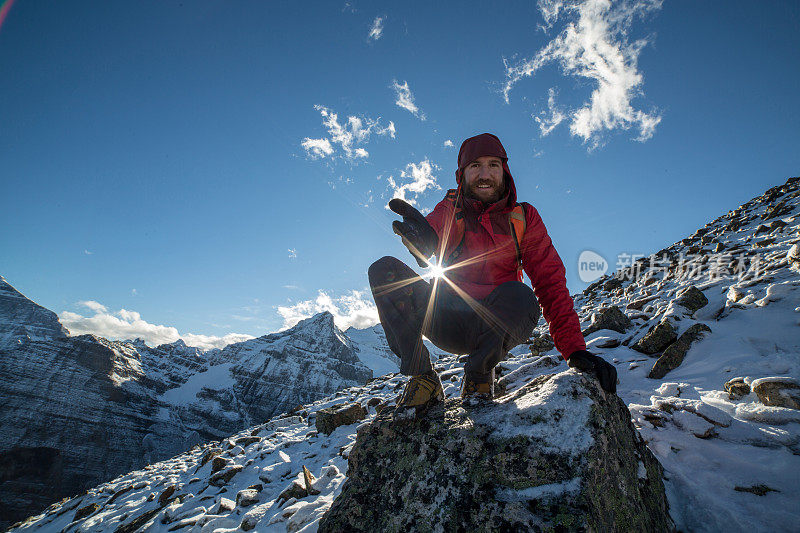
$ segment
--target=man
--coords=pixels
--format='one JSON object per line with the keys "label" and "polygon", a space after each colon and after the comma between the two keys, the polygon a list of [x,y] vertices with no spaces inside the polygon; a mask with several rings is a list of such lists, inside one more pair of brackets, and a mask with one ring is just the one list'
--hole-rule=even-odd
{"label": "man", "polygon": [[[414,408],[418,413],[443,398],[442,387],[421,338],[423,334],[438,347],[451,353],[468,354],[461,394],[465,405],[485,403],[493,398],[494,367],[505,357],[509,349],[528,339],[543,312],[556,347],[571,367],[594,374],[607,392],[616,392],[616,369],[604,360],[587,351],[573,302],[566,288],[565,269],[536,209],[528,203],[517,204],[516,188],[508,166],[506,151],[496,136],[485,133],[463,141],[458,155],[457,184],[426,218],[404,200],[393,199],[388,206],[404,218],[394,222],[392,227],[423,267],[435,252],[444,274],[430,283],[420,278],[412,269],[394,257],[383,257],[371,265],[368,272],[371,288],[390,348],[401,358],[401,373],[411,376],[398,402],[398,409]],[[522,282],[522,268],[531,280],[533,291]]]}

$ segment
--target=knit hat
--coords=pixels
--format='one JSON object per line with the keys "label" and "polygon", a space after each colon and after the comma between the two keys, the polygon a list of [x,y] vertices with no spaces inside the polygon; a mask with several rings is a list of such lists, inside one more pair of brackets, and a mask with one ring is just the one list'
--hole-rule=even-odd
{"label": "knit hat", "polygon": [[456,171],[456,178],[458,183],[460,183],[466,166],[473,161],[482,156],[492,156],[500,158],[503,163],[503,167],[506,173],[511,174],[508,170],[507,163],[508,158],[505,150],[498,137],[489,133],[485,133],[466,139],[462,144],[458,156],[458,168]]}

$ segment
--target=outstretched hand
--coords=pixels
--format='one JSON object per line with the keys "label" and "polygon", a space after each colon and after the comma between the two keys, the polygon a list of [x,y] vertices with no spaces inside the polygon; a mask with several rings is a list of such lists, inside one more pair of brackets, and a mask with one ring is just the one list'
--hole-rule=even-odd
{"label": "outstretched hand", "polygon": [[401,236],[402,241],[416,259],[420,267],[428,267],[427,259],[434,254],[438,245],[438,237],[435,231],[425,218],[419,211],[404,200],[395,198],[389,202],[389,208],[394,212],[403,217],[403,221],[394,221],[392,225],[394,233]]}
{"label": "outstretched hand", "polygon": [[616,368],[601,358],[585,350],[580,350],[571,354],[568,360],[568,366],[583,372],[591,372],[596,376],[602,388],[607,392],[616,393],[617,375]]}

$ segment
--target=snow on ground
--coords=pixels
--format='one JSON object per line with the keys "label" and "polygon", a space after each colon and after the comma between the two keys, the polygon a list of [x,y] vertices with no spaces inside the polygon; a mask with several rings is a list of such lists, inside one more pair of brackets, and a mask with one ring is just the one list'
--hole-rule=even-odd
{"label": "snow on ground", "polygon": [[[589,349],[615,365],[619,374],[618,394],[630,408],[633,422],[665,469],[665,483],[673,517],[680,531],[798,531],[800,512],[800,410],[766,405],[752,391],[734,400],[724,389],[725,382],[740,376],[749,386],[767,381],[800,380],[800,275],[785,257],[800,240],[800,219],[795,196],[793,210],[781,219],[786,225],[771,232],[774,242],[755,237],[761,223],[757,220],[717,236],[718,242],[750,248],[757,244],[773,268],[761,276],[742,278],[729,274],[712,281],[674,278],[601,292],[592,300],[585,294],[574,299],[585,328],[592,313],[610,304],[622,307],[637,299],[653,297],[642,310],[627,310],[634,324],[623,334],[604,329],[586,337]],[[378,406],[394,401],[406,378],[389,373],[362,386],[343,390],[296,413],[280,416],[219,442],[200,446],[175,458],[120,477],[72,499],[56,504],[18,529],[48,532],[109,531],[134,521],[152,531],[222,532],[252,529],[259,531],[316,531],[318,520],[339,492],[347,474],[347,458],[360,424],[370,424]],[[691,346],[682,364],[660,380],[646,377],[656,360],[628,347],[664,317],[675,322],[679,334],[700,321],[713,331]],[[500,365],[509,394],[539,374],[565,371],[566,365],[554,349],[534,356],[526,346],[519,346]],[[358,402],[367,407],[367,416],[362,422],[339,427],[328,436],[317,432],[313,423],[319,409],[346,402]],[[448,397],[458,396],[463,376],[463,363],[458,356],[443,355],[434,363]],[[701,290],[710,302],[692,316],[675,304],[676,293],[692,284]],[[294,480],[302,480],[304,465],[313,476],[314,495],[279,498]],[[215,475],[232,474],[227,482],[209,485],[214,465],[222,469]],[[171,490],[180,496],[161,509],[157,500]],[[218,447],[220,456],[202,465],[202,458]],[[764,208],[756,205],[743,210],[757,216]],[[77,512],[88,513],[83,521],[72,522]],[[612,341],[628,342],[613,348],[602,348]],[[710,228],[727,223],[722,216]],[[544,323],[537,333],[547,332]]]}

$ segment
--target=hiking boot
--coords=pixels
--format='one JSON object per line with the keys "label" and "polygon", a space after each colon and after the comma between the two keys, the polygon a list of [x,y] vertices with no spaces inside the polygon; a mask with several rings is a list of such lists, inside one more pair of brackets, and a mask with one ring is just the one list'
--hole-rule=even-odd
{"label": "hiking boot", "polygon": [[461,402],[463,407],[476,407],[487,404],[492,402],[494,394],[494,390],[493,383],[476,383],[465,377],[463,383],[461,393]]}
{"label": "hiking boot", "polygon": [[413,411],[415,415],[419,415],[434,404],[443,401],[444,397],[442,385],[437,375],[424,374],[422,375],[414,376],[410,378],[397,402],[395,413],[405,412],[409,412]]}

